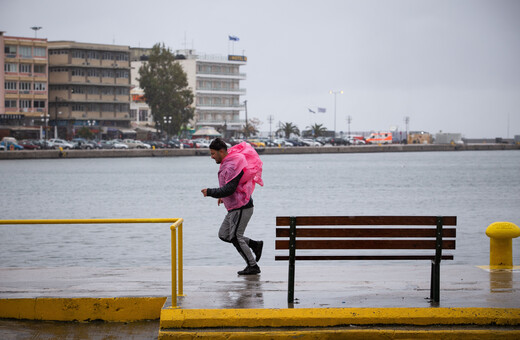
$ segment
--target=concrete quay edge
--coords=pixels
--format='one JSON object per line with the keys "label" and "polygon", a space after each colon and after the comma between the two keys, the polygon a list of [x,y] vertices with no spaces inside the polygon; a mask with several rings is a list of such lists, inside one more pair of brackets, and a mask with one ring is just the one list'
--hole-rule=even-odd
{"label": "concrete quay edge", "polygon": [[[463,145],[429,144],[395,144],[390,145],[341,146],[307,147],[269,147],[256,149],[260,155],[275,154],[311,154],[334,153],[363,153],[386,152],[411,152],[434,151],[475,151],[498,150],[520,150],[520,144],[467,144]],[[171,157],[194,156],[209,156],[209,149],[142,149],[120,150],[107,150],[35,150],[10,151],[0,152],[0,160],[7,159],[47,159],[70,158],[119,158],[142,157]]]}
{"label": "concrete quay edge", "polygon": [[330,327],[346,325],[412,325],[419,326],[442,325],[493,325],[516,326],[520,325],[520,309],[502,308],[306,308],[304,309],[199,309],[162,309],[161,314],[161,329],[174,329],[222,327]]}

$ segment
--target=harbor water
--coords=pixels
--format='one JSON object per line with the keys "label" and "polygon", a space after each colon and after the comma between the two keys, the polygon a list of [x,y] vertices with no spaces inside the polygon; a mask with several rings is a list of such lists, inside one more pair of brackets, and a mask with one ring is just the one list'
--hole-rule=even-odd
{"label": "harbor water", "polygon": [[[275,216],[293,215],[457,215],[457,246],[454,264],[489,265],[489,240],[485,233],[486,226],[497,221],[508,221],[520,225],[520,151],[503,151],[425,152],[281,155],[263,155],[265,187],[257,187],[253,195],[255,210],[245,235],[265,241],[264,252],[260,265],[287,265],[274,261]],[[216,187],[218,165],[208,157],[177,157],[151,158],[0,160],[0,219],[161,218],[184,217],[184,264],[192,266],[244,265],[233,246],[218,240],[217,232],[226,211],[215,199],[203,197],[200,190],[207,187]],[[129,224],[125,225],[20,225],[0,226],[0,267],[54,267],[58,266],[105,267],[168,266],[170,262],[170,232],[168,224]],[[513,240],[514,265],[520,264],[520,240]]]}

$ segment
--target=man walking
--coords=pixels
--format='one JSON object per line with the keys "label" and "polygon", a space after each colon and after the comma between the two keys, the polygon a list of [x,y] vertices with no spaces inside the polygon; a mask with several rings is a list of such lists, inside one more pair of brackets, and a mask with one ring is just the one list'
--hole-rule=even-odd
{"label": "man walking", "polygon": [[255,241],[244,236],[245,229],[253,213],[253,201],[251,196],[256,183],[263,185],[261,177],[262,163],[256,151],[249,145],[244,142],[229,149],[229,153],[226,143],[217,137],[209,146],[211,157],[220,167],[218,172],[219,188],[209,188],[200,190],[205,197],[210,196],[218,199],[218,205],[223,202],[228,212],[223,221],[219,230],[219,238],[224,241],[233,244],[245,261],[247,265],[245,269],[238,272],[239,275],[255,275],[261,272],[257,262],[261,259],[263,245],[263,241]]}

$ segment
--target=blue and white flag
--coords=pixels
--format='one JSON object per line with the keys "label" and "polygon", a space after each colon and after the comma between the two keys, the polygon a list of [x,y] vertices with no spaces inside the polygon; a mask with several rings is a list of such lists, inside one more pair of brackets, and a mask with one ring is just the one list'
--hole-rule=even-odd
{"label": "blue and white flag", "polygon": [[309,108],[308,109],[310,113],[315,113],[313,114],[317,113]]}
{"label": "blue and white flag", "polygon": [[236,36],[231,36],[230,34],[229,39],[229,40],[234,41],[239,41],[239,38]]}
{"label": "blue and white flag", "polygon": [[318,113],[326,113],[326,108],[322,108],[318,107]]}

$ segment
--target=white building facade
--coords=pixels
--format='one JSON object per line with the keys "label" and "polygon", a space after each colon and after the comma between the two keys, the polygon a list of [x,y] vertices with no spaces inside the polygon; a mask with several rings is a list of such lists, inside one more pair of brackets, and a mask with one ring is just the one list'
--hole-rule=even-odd
{"label": "white building facade", "polygon": [[[204,126],[210,126],[221,132],[225,137],[238,136],[243,128],[245,120],[240,118],[241,111],[245,109],[241,96],[246,95],[246,90],[240,86],[241,82],[246,79],[245,73],[240,73],[240,67],[246,65],[248,59],[244,56],[221,56],[198,54],[193,50],[176,50],[175,55],[177,60],[187,75],[188,85],[194,95],[193,105],[195,109],[194,117],[190,124],[194,130]],[[143,91],[139,88],[138,73],[143,61],[132,61],[132,93],[131,116],[136,124],[141,126],[144,124],[153,125],[152,112],[144,102]]]}

